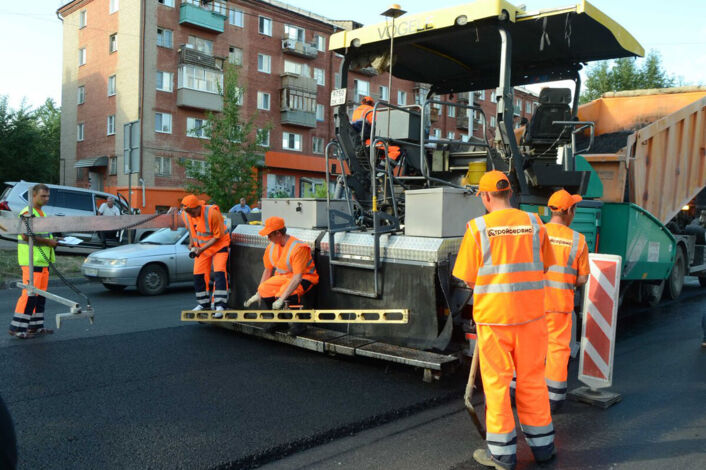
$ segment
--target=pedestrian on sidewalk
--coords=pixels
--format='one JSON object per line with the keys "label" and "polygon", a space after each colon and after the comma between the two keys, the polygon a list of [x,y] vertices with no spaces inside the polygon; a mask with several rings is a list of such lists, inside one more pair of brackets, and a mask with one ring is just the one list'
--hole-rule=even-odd
{"label": "pedestrian on sidewalk", "polygon": [[[99,216],[117,216],[121,215],[120,209],[115,203],[115,199],[112,197],[108,197],[106,202],[102,203],[99,208],[97,212]],[[99,233],[104,249],[107,245],[107,240],[117,240],[118,231],[112,230],[110,231],[100,231]]]}
{"label": "pedestrian on sidewalk", "polygon": [[454,276],[464,281],[473,291],[473,316],[477,327],[479,360],[486,401],[487,448],[477,449],[472,457],[482,465],[499,469],[514,469],[517,463],[516,450],[517,437],[509,390],[514,370],[517,375],[516,406],[522,430],[537,462],[549,461],[554,455],[554,432],[545,377],[545,362],[547,350],[547,329],[544,304],[544,276],[549,267],[555,263],[554,256],[545,228],[538,216],[512,208],[510,201],[512,191],[507,175],[498,171],[490,171],[483,175],[479,183],[479,194],[488,214],[469,221],[453,271]]}
{"label": "pedestrian on sidewalk", "polygon": [[[54,333],[51,329],[44,328],[44,316],[46,297],[29,293],[24,288],[16,305],[16,309],[9,328],[9,334],[20,339],[28,339],[38,335]],[[46,291],[48,286],[49,278],[49,263],[55,263],[55,249],[59,239],[55,239],[50,232],[35,232],[33,240],[33,284],[35,288]],[[18,263],[22,271],[22,283],[28,285],[30,281],[28,234],[19,234],[17,243]],[[31,191],[32,209],[32,217],[45,217],[41,208],[49,202],[50,192],[46,185],[41,183],[32,187]],[[29,205],[20,211],[20,219],[31,209]]]}

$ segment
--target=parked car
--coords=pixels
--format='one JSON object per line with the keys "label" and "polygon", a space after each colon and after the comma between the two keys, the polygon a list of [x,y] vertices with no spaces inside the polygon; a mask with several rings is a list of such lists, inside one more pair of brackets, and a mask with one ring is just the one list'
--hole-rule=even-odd
{"label": "parked car", "polygon": [[81,269],[83,275],[89,279],[100,281],[108,290],[119,291],[134,285],[142,295],[157,295],[163,293],[170,284],[192,281],[194,260],[190,258],[188,249],[189,235],[187,229],[182,227],[174,231],[168,228],[161,228],[137,243],[96,251],[86,258]]}
{"label": "parked car", "polygon": [[[127,200],[121,195],[115,195],[105,192],[82,188],[67,186],[48,184],[50,192],[49,203],[43,207],[43,212],[48,216],[95,216],[99,207],[109,197],[113,197],[122,214],[129,214]],[[4,182],[5,186],[0,196],[0,216],[16,216],[29,203],[29,192],[36,183],[24,181],[17,182]],[[81,238],[88,244],[103,245],[98,233],[63,233]],[[133,233],[133,240],[139,240],[154,232],[154,229],[138,230]],[[126,242],[128,237],[122,232],[116,243]]]}

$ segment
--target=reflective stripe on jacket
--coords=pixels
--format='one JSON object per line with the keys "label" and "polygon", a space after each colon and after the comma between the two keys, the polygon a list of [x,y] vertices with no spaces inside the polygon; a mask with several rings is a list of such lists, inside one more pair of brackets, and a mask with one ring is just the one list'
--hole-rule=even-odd
{"label": "reflective stripe on jacket", "polygon": [[536,215],[512,209],[502,211],[502,216],[490,214],[471,220],[467,226],[480,249],[481,259],[473,291],[474,299],[474,318],[477,324],[498,325],[514,325],[521,324],[541,318],[544,314],[544,264],[542,258],[541,222]]}
{"label": "reflective stripe on jacket", "polygon": [[574,293],[578,272],[578,254],[582,252],[586,242],[583,235],[561,224],[549,223],[545,225],[547,230],[557,264],[550,267],[546,273],[545,298],[545,308],[546,312],[570,313],[574,310]]}
{"label": "reflective stripe on jacket", "polygon": [[319,278],[315,268],[314,262],[312,258],[309,246],[304,242],[292,236],[291,235],[284,247],[271,243],[267,246],[265,254],[270,264],[274,267],[276,275],[292,276],[294,274],[291,261],[292,256],[296,250],[306,250],[308,257],[307,263],[303,274],[303,278],[315,284],[318,283]]}
{"label": "reflective stripe on jacket", "polygon": [[[55,253],[54,248],[47,246],[39,246],[36,244],[33,245],[33,265],[37,267],[45,267],[49,265],[46,259],[53,263],[55,262]],[[18,249],[17,253],[18,257],[18,264],[21,266],[29,266],[29,248],[28,241],[24,241],[21,234],[17,236],[18,242]],[[36,235],[44,238],[53,239],[53,235],[48,232],[34,232]],[[45,215],[42,211],[35,208],[33,208],[33,217],[44,217]],[[20,212],[20,217],[29,211],[29,205]],[[43,252],[45,256],[41,256]]]}
{"label": "reflective stripe on jacket", "polygon": [[[185,224],[189,231],[191,239],[194,245],[198,247],[202,246],[214,237],[211,231],[211,218],[216,212],[220,214],[220,210],[217,205],[204,205],[200,216],[196,218],[192,218],[185,210],[182,210],[182,214]],[[223,233],[216,244],[208,248],[202,255],[210,256],[224,248],[230,246],[230,235],[228,229],[224,222]]]}

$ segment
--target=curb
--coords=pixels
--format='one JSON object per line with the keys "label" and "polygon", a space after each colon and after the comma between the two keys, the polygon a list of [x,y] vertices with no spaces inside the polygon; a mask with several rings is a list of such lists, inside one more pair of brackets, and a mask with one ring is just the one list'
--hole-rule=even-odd
{"label": "curb", "polygon": [[[0,290],[7,289],[17,289],[15,283],[21,281],[21,279],[15,279],[13,280],[7,280],[0,282]],[[84,277],[78,277],[76,278],[67,278],[71,283],[77,285],[82,284],[86,284],[92,282],[92,281]],[[63,281],[60,279],[50,279],[48,286],[51,287],[60,287],[64,285]]]}

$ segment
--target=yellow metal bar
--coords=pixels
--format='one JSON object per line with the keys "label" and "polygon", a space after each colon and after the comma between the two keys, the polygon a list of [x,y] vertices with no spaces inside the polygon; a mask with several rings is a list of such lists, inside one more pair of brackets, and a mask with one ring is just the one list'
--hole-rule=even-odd
{"label": "yellow metal bar", "polygon": [[[221,322],[230,323],[236,322],[257,323],[360,323],[407,324],[409,319],[409,309],[324,309],[322,310],[225,310],[221,311],[209,310],[201,310],[197,311],[187,310],[181,312],[181,321],[190,322],[212,322],[217,323]],[[214,318],[215,314],[221,314],[221,318]]]}

